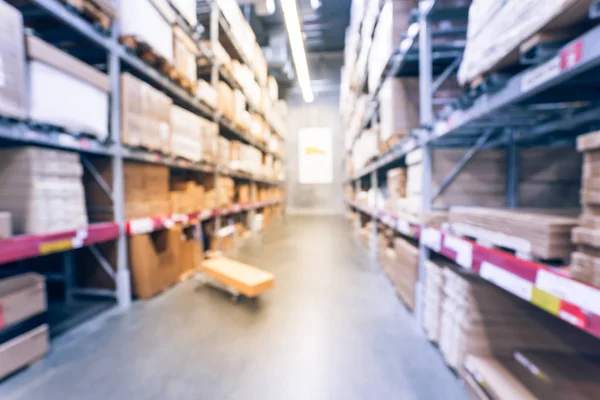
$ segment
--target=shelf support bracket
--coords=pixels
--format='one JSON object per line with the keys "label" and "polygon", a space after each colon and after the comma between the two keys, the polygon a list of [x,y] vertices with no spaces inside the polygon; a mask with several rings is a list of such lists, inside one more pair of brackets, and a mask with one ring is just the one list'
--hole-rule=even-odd
{"label": "shelf support bracket", "polygon": [[485,132],[477,141],[475,145],[465,154],[463,156],[452,170],[444,179],[440,184],[439,187],[432,197],[432,200],[435,200],[438,196],[442,194],[444,190],[448,187],[460,172],[469,162],[486,143],[495,131],[491,129]]}
{"label": "shelf support bracket", "polygon": [[451,65],[446,68],[437,78],[432,85],[432,94],[438,91],[443,84],[459,67],[462,60],[462,56],[459,56],[453,61]]}
{"label": "shelf support bracket", "polygon": [[90,245],[88,247],[94,257],[98,262],[107,275],[110,276],[113,281],[116,279],[116,275],[111,265],[110,264],[95,245]]}
{"label": "shelf support bracket", "polygon": [[111,188],[98,171],[91,161],[85,156],[81,154],[81,160],[83,165],[86,169],[93,177],[94,179],[109,198],[114,204],[113,192]]}
{"label": "shelf support bracket", "polygon": [[519,150],[515,140],[516,136],[514,130],[509,130],[506,132],[507,148],[507,196],[506,200],[508,208],[513,209],[518,206],[519,184],[519,172],[520,168],[519,161]]}

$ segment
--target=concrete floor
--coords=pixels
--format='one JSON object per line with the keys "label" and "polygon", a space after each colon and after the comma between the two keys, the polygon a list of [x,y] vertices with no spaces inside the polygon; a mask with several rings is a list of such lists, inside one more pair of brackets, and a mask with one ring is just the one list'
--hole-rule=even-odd
{"label": "concrete floor", "polygon": [[209,399],[279,400],[430,399],[454,400],[467,398],[456,378],[445,366],[436,349],[420,334],[413,317],[400,303],[387,279],[377,266],[368,263],[366,252],[352,235],[349,224],[341,217],[288,217],[287,222],[269,229],[263,236],[248,240],[237,253],[239,259],[274,272],[277,278],[276,287],[257,302],[245,301],[234,305],[228,296],[214,289],[202,288],[196,292],[194,282],[189,281],[148,302],[137,302],[131,311],[122,315],[111,313],[56,339],[47,359],[0,384],[0,398],[4,400],[73,399],[99,400],[122,399],[132,400]]}

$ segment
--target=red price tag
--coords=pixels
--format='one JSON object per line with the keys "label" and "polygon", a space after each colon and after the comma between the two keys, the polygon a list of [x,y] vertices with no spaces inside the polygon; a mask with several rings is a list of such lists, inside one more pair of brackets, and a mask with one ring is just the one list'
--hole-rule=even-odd
{"label": "red price tag", "polygon": [[558,315],[560,318],[579,328],[584,329],[587,327],[587,322],[586,317],[582,309],[575,305],[561,301],[561,303]]}
{"label": "red price tag", "polygon": [[579,40],[562,51],[560,55],[561,59],[561,71],[567,70],[572,68],[582,61],[583,55],[583,40]]}

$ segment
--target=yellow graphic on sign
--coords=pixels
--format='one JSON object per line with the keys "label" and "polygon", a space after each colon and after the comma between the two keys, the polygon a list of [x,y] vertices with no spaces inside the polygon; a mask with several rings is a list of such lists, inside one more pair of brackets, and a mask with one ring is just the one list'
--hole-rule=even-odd
{"label": "yellow graphic on sign", "polygon": [[305,153],[308,155],[325,155],[325,152],[321,149],[314,147],[308,147],[305,149]]}

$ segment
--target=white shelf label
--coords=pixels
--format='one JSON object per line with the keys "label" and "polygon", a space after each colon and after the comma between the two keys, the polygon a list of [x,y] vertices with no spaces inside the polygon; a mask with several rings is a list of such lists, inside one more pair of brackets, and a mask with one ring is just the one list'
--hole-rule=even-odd
{"label": "white shelf label", "polygon": [[536,287],[561,299],[571,303],[597,315],[600,315],[600,290],[586,285],[568,278],[557,275],[545,270],[539,270],[536,276]]}
{"label": "white shelf label", "polygon": [[173,228],[171,227],[175,226],[175,221],[172,219],[168,218],[163,220],[163,225],[168,229]]}
{"label": "white shelf label", "polygon": [[531,301],[532,297],[533,287],[532,283],[512,273],[486,261],[482,262],[480,274],[482,278],[527,301]]}
{"label": "white shelf label", "polygon": [[212,211],[210,210],[203,210],[200,214],[200,219],[207,219],[211,217],[212,215]]}
{"label": "white shelf label", "polygon": [[130,221],[129,225],[131,234],[140,234],[152,232],[154,229],[154,221],[150,218],[146,218],[140,219]]}
{"label": "white shelf label", "polygon": [[79,147],[79,141],[74,137],[68,134],[67,134],[62,133],[58,135],[58,143],[61,145],[71,147]]}
{"label": "white shelf label", "polygon": [[561,60],[560,56],[556,56],[555,58],[524,74],[521,83],[521,91],[526,92],[544,83],[557,76],[561,73]]}
{"label": "white shelf label", "polygon": [[399,232],[405,235],[412,236],[412,234],[409,223],[405,220],[399,219],[397,221],[396,228]]}
{"label": "white shelf label", "polygon": [[456,254],[455,262],[464,268],[468,269],[472,269],[473,255],[473,248],[472,244],[465,240],[447,234],[444,238],[444,246],[449,249],[453,250]]}
{"label": "white shelf label", "polygon": [[424,232],[423,230],[421,241],[422,240],[424,245],[437,252],[440,252],[441,248],[442,240],[442,236],[441,231],[433,228],[425,228]]}
{"label": "white shelf label", "polygon": [[75,236],[72,240],[72,247],[75,249],[83,247],[84,242],[85,240],[88,236],[88,232],[87,228],[83,228],[76,231],[76,235]]}

